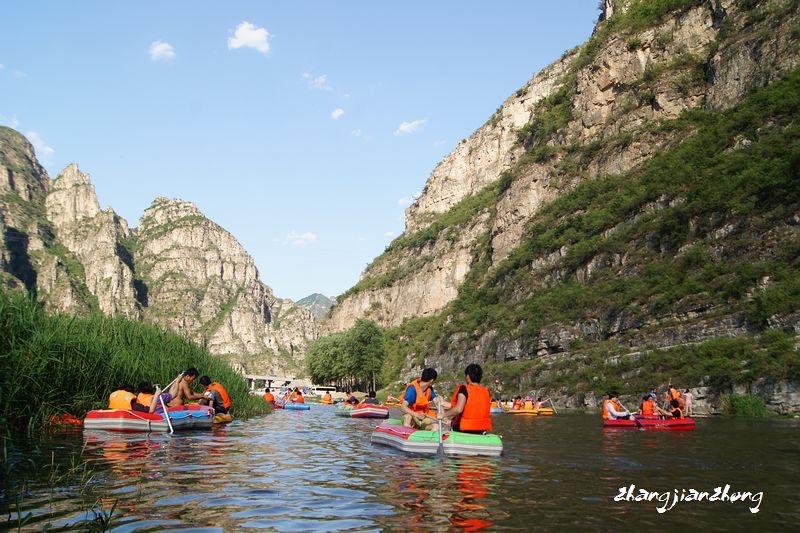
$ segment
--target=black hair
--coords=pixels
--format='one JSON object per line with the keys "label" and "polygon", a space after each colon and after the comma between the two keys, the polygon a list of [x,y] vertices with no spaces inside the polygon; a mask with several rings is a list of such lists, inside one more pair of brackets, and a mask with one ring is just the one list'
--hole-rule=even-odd
{"label": "black hair", "polygon": [[189,376],[190,377],[194,376],[195,377],[199,375],[199,371],[194,367],[189,367],[184,373],[185,376]]}
{"label": "black hair", "polygon": [[137,392],[139,393],[150,394],[154,394],[155,391],[152,385],[147,382],[141,382],[138,386]]}
{"label": "black hair", "polygon": [[649,394],[642,397],[643,400],[646,401],[651,399],[650,395]]}
{"label": "black hair", "polygon": [[124,384],[121,388],[121,390],[123,390],[127,392],[134,393],[135,391],[133,385],[129,384]]}
{"label": "black hair", "polygon": [[481,379],[482,379],[483,371],[480,365],[476,363],[472,363],[467,366],[465,370],[465,375],[468,376],[473,383],[480,383]]}
{"label": "black hair", "polygon": [[437,371],[432,368],[427,368],[423,370],[421,376],[421,380],[426,382],[429,381],[433,381],[437,379],[438,375]]}
{"label": "black hair", "polygon": [[542,401],[542,397],[539,397],[538,396],[537,401],[541,402]]}
{"label": "black hair", "polygon": [[673,399],[670,403],[671,406],[677,408],[681,405],[680,404],[678,401],[678,400]]}
{"label": "black hair", "polygon": [[613,391],[609,392],[609,398],[619,397],[619,395],[617,391]]}
{"label": "black hair", "polygon": [[373,398],[377,397],[376,396],[376,392],[373,390],[369,390],[368,395],[368,397]]}
{"label": "black hair", "polygon": [[211,384],[211,380],[208,375],[204,375],[199,378],[200,385],[207,386]]}

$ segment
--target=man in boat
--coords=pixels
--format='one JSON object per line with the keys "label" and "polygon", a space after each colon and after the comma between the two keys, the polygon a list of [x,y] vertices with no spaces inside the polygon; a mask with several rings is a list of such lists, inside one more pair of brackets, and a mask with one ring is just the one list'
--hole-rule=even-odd
{"label": "man in boat", "polygon": [[141,404],[137,400],[136,393],[135,395],[133,385],[127,384],[110,394],[108,409],[114,409],[131,410],[144,412],[148,412],[149,408]]}
{"label": "man in boat", "polygon": [[368,393],[367,397],[364,399],[363,403],[375,405],[379,405],[380,402],[377,400],[376,396],[376,392],[373,390],[369,390]]}
{"label": "man in boat", "polygon": [[639,413],[644,416],[653,416],[657,415],[667,417],[673,416],[668,412],[657,406],[651,395],[647,395],[643,396],[642,401],[640,408]]}
{"label": "man in boat", "polygon": [[304,403],[305,401],[302,393],[299,388],[295,387],[295,388],[290,397],[289,400],[293,402],[300,403]]}
{"label": "man in boat", "polygon": [[190,387],[199,374],[198,369],[191,367],[184,372],[180,378],[175,381],[164,396],[164,400],[170,407],[183,405],[186,402],[204,398],[203,394],[193,392]]}
{"label": "man in boat", "polygon": [[465,368],[465,384],[458,385],[454,394],[450,401],[440,400],[441,405],[447,409],[440,417],[445,420],[452,420],[452,430],[466,433],[485,434],[493,428],[490,416],[490,408],[491,400],[489,390],[479,384],[482,378],[482,368],[477,363],[472,363]]}
{"label": "man in boat", "polygon": [[329,391],[326,391],[326,392],[321,401],[322,403],[329,404],[333,403],[332,397]]}
{"label": "man in boat", "polygon": [[430,408],[430,404],[436,397],[433,385],[438,376],[436,370],[432,368],[426,368],[422,373],[420,378],[416,379],[408,384],[403,394],[400,408],[404,412],[403,421],[403,426],[432,430],[433,426],[437,424],[436,413]]}
{"label": "man in boat", "polygon": [[155,391],[153,386],[149,383],[145,382],[141,382],[137,389],[137,395],[136,399],[138,403],[145,407],[149,408],[153,400]]}
{"label": "man in boat", "polygon": [[619,394],[615,391],[608,393],[609,398],[605,400],[603,404],[603,419],[606,420],[629,419],[631,415],[628,411],[624,410],[618,400]]}
{"label": "man in boat", "polygon": [[221,413],[223,414],[228,413],[232,403],[226,389],[219,382],[212,382],[208,375],[203,375],[199,380],[206,390],[204,394],[205,398],[200,400],[199,403],[204,404],[211,405],[217,414]]}
{"label": "man in boat", "polygon": [[678,400],[673,399],[670,403],[671,410],[670,413],[671,418],[680,419],[684,418],[682,409]]}

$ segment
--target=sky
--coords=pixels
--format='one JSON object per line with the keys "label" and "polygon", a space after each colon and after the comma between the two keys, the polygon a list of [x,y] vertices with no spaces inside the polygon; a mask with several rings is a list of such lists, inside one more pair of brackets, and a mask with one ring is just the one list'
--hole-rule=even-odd
{"label": "sky", "polygon": [[39,160],[53,179],[71,162],[90,175],[102,208],[111,207],[134,228],[155,197],[179,198],[193,203],[210,219],[230,232],[255,260],[261,278],[278,297],[296,300],[316,292],[335,297],[354,285],[367,265],[404,231],[404,210],[421,191],[435,166],[537,72],[589,38],[599,14],[596,0],[401,1],[140,1],[136,2],[19,0],[4,3],[0,11],[0,123],[22,132],[34,145]]}

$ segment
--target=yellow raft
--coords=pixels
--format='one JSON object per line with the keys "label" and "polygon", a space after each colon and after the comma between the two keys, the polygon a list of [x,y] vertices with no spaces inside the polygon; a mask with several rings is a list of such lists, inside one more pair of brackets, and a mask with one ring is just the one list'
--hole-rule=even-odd
{"label": "yellow raft", "polygon": [[230,413],[219,413],[215,415],[213,422],[215,424],[225,424],[230,422],[234,419]]}

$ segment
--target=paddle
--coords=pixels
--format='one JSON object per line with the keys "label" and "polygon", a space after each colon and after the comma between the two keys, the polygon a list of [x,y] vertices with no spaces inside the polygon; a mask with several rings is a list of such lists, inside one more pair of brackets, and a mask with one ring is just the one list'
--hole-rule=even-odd
{"label": "paddle", "polygon": [[552,398],[548,398],[546,401],[550,403],[552,408],[553,408],[554,413],[557,414],[557,409],[556,409],[554,404],[551,399]]}
{"label": "paddle", "polygon": [[[156,388],[157,396],[161,404],[162,408],[164,412],[164,418],[166,419],[168,426],[170,430],[170,434],[174,434],[174,429],[171,422],[171,418],[169,415],[167,407],[159,390],[160,386],[156,383]],[[169,390],[172,386],[174,384],[183,377],[184,373],[182,371],[166,388],[165,390]]]}
{"label": "paddle", "polygon": [[621,407],[630,414],[630,419],[632,419],[635,423],[638,428],[643,429],[644,429],[641,423],[630,410],[627,409],[618,398],[618,402]]}
{"label": "paddle", "polygon": [[442,406],[440,401],[437,406],[437,410],[438,430],[438,453],[441,458],[444,459],[443,439],[442,420]]}

